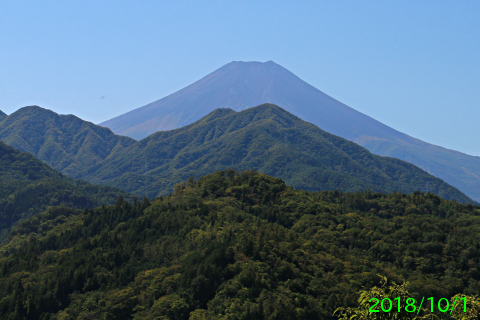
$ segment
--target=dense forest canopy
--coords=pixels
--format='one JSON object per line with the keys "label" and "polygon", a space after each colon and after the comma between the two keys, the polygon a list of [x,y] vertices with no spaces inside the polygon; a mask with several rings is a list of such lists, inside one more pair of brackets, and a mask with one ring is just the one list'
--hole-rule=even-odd
{"label": "dense forest canopy", "polygon": [[289,187],[282,180],[252,171],[239,172],[226,170],[178,184],[172,195],[160,197],[151,202],[147,199],[128,202],[119,197],[114,205],[79,211],[65,207],[52,207],[21,223],[10,235],[7,243],[0,248],[0,319],[324,319],[337,319],[332,314],[339,307],[356,307],[360,290],[380,285],[379,273],[398,283],[409,281],[409,293],[417,299],[422,296],[449,299],[458,293],[472,295],[480,292],[480,208],[442,199],[433,193],[389,194],[369,192],[343,193],[338,191],[306,192]]}

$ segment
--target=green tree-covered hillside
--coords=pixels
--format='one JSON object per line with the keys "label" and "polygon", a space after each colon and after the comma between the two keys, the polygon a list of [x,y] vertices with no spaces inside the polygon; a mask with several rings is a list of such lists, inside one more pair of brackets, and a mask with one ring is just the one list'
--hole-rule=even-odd
{"label": "green tree-covered hillside", "polygon": [[229,170],[216,173],[177,185],[173,194],[155,200],[129,203],[119,198],[115,205],[86,210],[76,210],[63,207],[51,208],[20,224],[11,234],[7,243],[0,247],[0,319],[238,319],[335,319],[332,312],[339,307],[357,307],[358,291],[380,285],[379,273],[398,283],[409,281],[409,293],[414,297],[450,298],[459,293],[473,295],[480,292],[480,239],[480,208],[445,200],[431,193],[387,194],[366,192],[346,193],[335,191],[311,192],[294,190],[279,179],[251,171],[240,173]]}
{"label": "green tree-covered hillside", "polygon": [[73,178],[79,178],[78,172],[105,159],[111,154],[134,143],[133,139],[113,134],[111,130],[83,120],[73,115],[59,115],[49,110],[35,106],[23,107],[2,120],[0,116],[0,140],[15,148],[32,154],[57,170]]}
{"label": "green tree-covered hillside", "polygon": [[27,218],[38,212],[43,211],[49,206],[56,206],[63,205],[80,208],[91,207],[114,203],[119,194],[129,198],[128,193],[112,187],[94,185],[80,180],[74,180],[63,175],[26,152],[20,152],[0,141],[0,240],[8,234],[9,228],[20,220]]}
{"label": "green tree-covered hillside", "polygon": [[0,139],[20,150],[29,152],[61,172],[71,177],[84,179],[90,182],[118,187],[138,195],[152,197],[170,193],[174,185],[192,176],[197,177],[230,167],[239,170],[253,169],[283,179],[293,187],[312,191],[329,190],[354,191],[370,189],[377,192],[391,192],[396,191],[410,193],[416,190],[433,192],[447,199],[452,199],[465,203],[472,201],[457,189],[408,163],[397,159],[377,156],[352,142],[330,134],[274,105],[266,104],[237,113],[230,109],[218,109],[193,124],[172,131],[158,132],[140,141],[116,135],[107,129],[82,120],[72,115],[60,115],[37,106],[25,107],[10,115],[0,122]]}
{"label": "green tree-covered hillside", "polygon": [[416,190],[430,191],[448,199],[454,199],[464,203],[472,201],[457,189],[436,178],[415,166],[401,160],[374,155],[364,148],[340,137],[330,134],[274,105],[266,104],[236,113],[230,109],[218,109],[196,122],[183,128],[170,131],[158,132],[128,147],[89,169],[83,177],[92,182],[112,185],[142,195],[152,197],[170,192],[175,184],[186,179],[190,176],[198,177],[215,171],[230,168],[245,170],[254,169],[267,174],[284,179],[287,184],[297,188],[311,191],[330,190],[354,191],[370,189],[377,192],[392,192],[396,191],[410,193]]}

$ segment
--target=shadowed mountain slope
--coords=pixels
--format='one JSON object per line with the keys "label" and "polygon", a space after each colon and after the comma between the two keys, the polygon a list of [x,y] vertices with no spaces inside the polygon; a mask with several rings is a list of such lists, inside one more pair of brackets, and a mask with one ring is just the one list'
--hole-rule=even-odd
{"label": "shadowed mountain slope", "polygon": [[22,151],[29,152],[56,169],[72,177],[77,177],[77,173],[105,159],[111,154],[134,143],[133,139],[113,134],[111,130],[83,120],[73,115],[59,115],[52,111],[35,106],[23,107],[2,120],[0,124],[0,140]]}
{"label": "shadowed mountain slope", "polygon": [[430,144],[414,138],[393,129],[351,108],[320,91],[302,80],[286,69],[271,61],[263,63],[257,62],[233,62],[226,65],[187,87],[159,100],[102,123],[101,125],[111,128],[113,132],[138,139],[142,139],[157,131],[175,129],[191,123],[217,108],[230,108],[236,111],[266,103],[273,103],[331,133],[355,142],[380,155],[395,157],[412,163],[458,188],[474,199],[480,202],[480,157],[476,157]]}
{"label": "shadowed mountain slope", "polygon": [[1,121],[8,116],[4,113],[4,112],[0,110],[0,121]]}
{"label": "shadowed mountain slope", "polygon": [[128,147],[89,169],[83,176],[91,182],[110,184],[138,194],[145,194],[151,197],[170,192],[175,184],[191,176],[196,177],[216,171],[231,168],[239,170],[254,169],[273,176],[281,178],[294,187],[312,191],[338,189],[344,191],[355,191],[369,189],[380,192],[389,192],[398,191],[408,193],[418,190],[428,190],[448,199],[455,199],[461,202],[467,202],[471,200],[455,188],[409,163],[393,158],[386,158],[371,154],[368,150],[354,143],[326,132],[275,105],[266,104],[238,112],[229,109],[218,109],[193,124],[172,131],[158,132]]}
{"label": "shadowed mountain slope", "polygon": [[82,208],[114,203],[119,195],[130,198],[129,194],[121,190],[112,187],[92,185],[84,181],[74,180],[63,175],[42,162],[30,154],[16,150],[0,141],[0,240],[4,238],[8,232],[9,228],[20,220],[31,216],[35,213],[43,211],[49,206],[56,206],[65,205],[71,207]]}

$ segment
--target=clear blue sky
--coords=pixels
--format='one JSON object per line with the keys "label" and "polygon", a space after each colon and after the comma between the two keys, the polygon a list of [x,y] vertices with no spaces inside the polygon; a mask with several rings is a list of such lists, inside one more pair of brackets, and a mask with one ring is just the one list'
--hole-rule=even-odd
{"label": "clear blue sky", "polygon": [[480,1],[303,1],[301,6],[292,1],[19,1],[3,1],[0,14],[0,110],[9,114],[23,106],[36,104],[63,114],[74,114],[86,120],[98,123],[161,98],[186,86],[231,61],[275,61],[322,91],[358,110],[398,130],[425,141],[474,155],[480,155]]}

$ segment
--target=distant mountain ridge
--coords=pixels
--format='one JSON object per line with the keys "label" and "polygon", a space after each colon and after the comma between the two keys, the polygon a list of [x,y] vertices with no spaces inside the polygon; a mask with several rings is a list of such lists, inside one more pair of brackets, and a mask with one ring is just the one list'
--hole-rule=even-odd
{"label": "distant mountain ridge", "polygon": [[367,148],[372,152],[380,155],[395,157],[412,163],[458,188],[474,199],[480,202],[480,157],[476,157],[430,144],[414,138],[391,128],[366,115],[355,110],[338,101],[305,82],[286,69],[271,61],[263,63],[234,61],[228,64],[190,85],[164,98],[99,124],[111,128],[115,133],[141,139],[157,131],[176,129],[191,123],[217,108],[229,108],[239,111],[265,103],[273,103],[331,133],[355,142]]}
{"label": "distant mountain ridge", "polygon": [[0,121],[1,121],[8,116],[4,113],[4,112],[0,110]]}
{"label": "distant mountain ridge", "polygon": [[429,190],[446,198],[466,202],[471,201],[458,190],[409,163],[393,158],[386,158],[374,155],[359,145],[324,131],[277,106],[270,104],[266,104],[238,112],[228,109],[217,109],[198,121],[179,129],[158,132],[128,147],[89,169],[87,173],[81,175],[90,181],[117,186],[131,192],[146,194],[150,196],[170,192],[175,184],[186,179],[190,176],[197,177],[219,170],[230,168],[241,170],[253,169],[280,178],[293,187],[313,191],[338,189],[344,191],[356,191],[369,189],[379,192],[390,192],[397,191],[408,193],[418,190],[424,191]]}
{"label": "distant mountain ridge", "polygon": [[83,120],[73,115],[59,115],[52,111],[36,106],[29,106],[20,109],[0,121],[0,140],[22,151],[29,152],[56,169],[72,177],[77,177],[76,173],[85,169],[103,160],[111,154],[136,142],[132,138],[116,135],[108,129]]}

